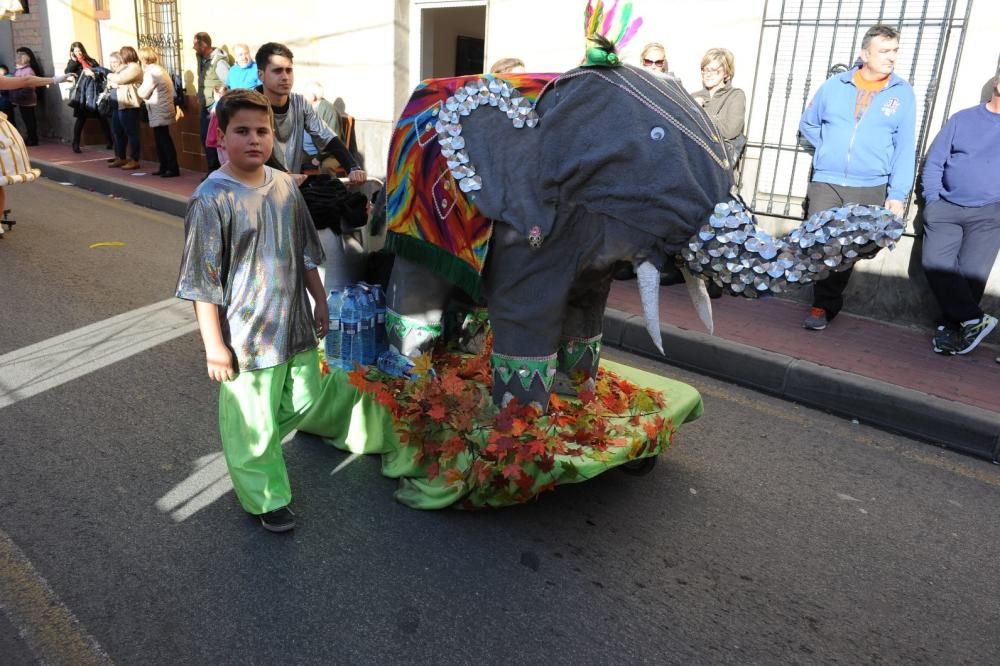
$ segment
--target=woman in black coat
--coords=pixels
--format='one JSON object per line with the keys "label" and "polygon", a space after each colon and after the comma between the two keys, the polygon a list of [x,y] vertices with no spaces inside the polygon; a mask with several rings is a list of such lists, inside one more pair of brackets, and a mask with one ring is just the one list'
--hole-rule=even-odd
{"label": "woman in black coat", "polygon": [[90,57],[81,42],[72,42],[70,52],[70,58],[65,69],[65,73],[76,76],[80,85],[90,85],[83,82],[88,77],[95,87],[93,105],[80,100],[74,106],[74,113],[75,121],[73,131],[72,148],[75,153],[81,153],[80,142],[83,129],[87,118],[92,117],[98,119],[107,141],[107,148],[113,148],[112,135],[107,119],[96,110],[96,93],[101,91],[96,88],[97,82],[96,74],[105,74],[106,70],[99,65],[96,60]]}

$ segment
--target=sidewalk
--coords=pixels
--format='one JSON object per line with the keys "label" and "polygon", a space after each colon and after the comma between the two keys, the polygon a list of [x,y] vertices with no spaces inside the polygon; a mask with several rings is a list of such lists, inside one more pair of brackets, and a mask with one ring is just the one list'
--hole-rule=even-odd
{"label": "sidewalk", "polygon": [[[1000,355],[998,331],[967,356],[941,356],[931,352],[930,333],[842,313],[828,329],[818,332],[801,329],[806,307],[798,303],[775,298],[755,300],[727,297],[712,301],[715,315],[715,336],[709,336],[697,318],[683,285],[661,288],[660,310],[666,357],[660,355],[645,332],[635,281],[614,283],[605,320],[605,343],[759,390],[1000,463],[1000,365],[993,360]],[[141,171],[125,172],[105,166],[111,152],[87,147],[82,154],[73,154],[67,144],[45,143],[30,150],[33,163],[50,179],[117,196],[173,215],[183,215],[188,197],[201,180],[202,174],[183,170],[181,178],[163,179],[151,175],[157,165],[145,162]]]}

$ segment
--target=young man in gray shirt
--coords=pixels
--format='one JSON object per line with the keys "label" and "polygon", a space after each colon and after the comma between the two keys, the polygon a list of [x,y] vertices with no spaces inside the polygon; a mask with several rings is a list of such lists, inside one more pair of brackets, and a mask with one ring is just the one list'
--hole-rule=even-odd
{"label": "young man in gray shirt", "polygon": [[292,174],[301,174],[301,168],[306,159],[304,148],[304,134],[308,134],[321,154],[328,154],[334,157],[348,170],[350,182],[354,184],[364,184],[367,179],[366,174],[334,131],[321,120],[304,96],[290,92],[294,84],[293,54],[284,44],[271,42],[260,46],[255,57],[262,85],[258,89],[270,101],[274,115],[274,149],[269,164]]}

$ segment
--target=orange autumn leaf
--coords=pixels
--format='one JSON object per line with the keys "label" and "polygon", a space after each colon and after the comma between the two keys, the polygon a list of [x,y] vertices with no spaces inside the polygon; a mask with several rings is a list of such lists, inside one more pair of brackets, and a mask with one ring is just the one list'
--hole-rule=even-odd
{"label": "orange autumn leaf", "polygon": [[441,387],[446,395],[457,397],[461,397],[466,391],[468,386],[466,381],[459,377],[455,370],[450,370],[441,376],[440,381]]}
{"label": "orange autumn leaf", "polygon": [[456,468],[450,468],[445,472],[444,477],[447,484],[451,486],[454,486],[462,484],[464,480],[464,476],[462,472]]}
{"label": "orange autumn leaf", "polygon": [[549,407],[550,413],[563,411],[567,408],[567,403],[556,394],[554,392],[550,397],[549,403]]}

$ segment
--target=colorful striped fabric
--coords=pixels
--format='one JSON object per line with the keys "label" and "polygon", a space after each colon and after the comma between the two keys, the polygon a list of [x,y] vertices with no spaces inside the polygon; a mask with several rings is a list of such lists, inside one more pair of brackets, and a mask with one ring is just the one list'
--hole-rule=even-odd
{"label": "colorful striped fabric", "polygon": [[[390,146],[387,189],[387,248],[398,255],[418,262],[464,290],[476,300],[480,295],[480,279],[492,230],[492,221],[482,216],[475,205],[460,190],[441,153],[435,128],[438,114],[446,99],[467,82],[495,78],[507,81],[534,104],[542,90],[558,74],[504,74],[499,76],[481,75],[429,80],[422,83],[414,92],[394,130]],[[477,109],[474,113],[496,113],[498,122],[508,122],[496,108]],[[474,145],[475,137],[466,137],[468,145]],[[490,183],[483,183],[484,188],[490,187]]]}

